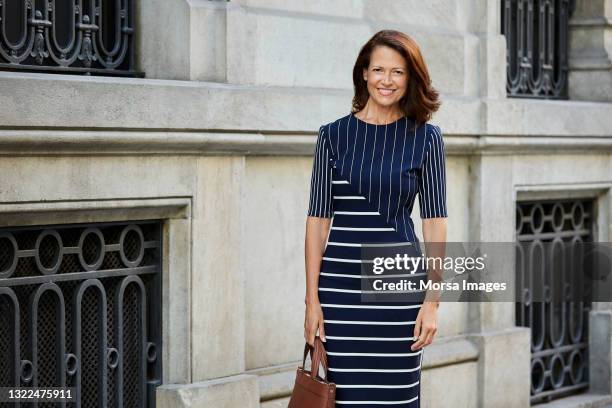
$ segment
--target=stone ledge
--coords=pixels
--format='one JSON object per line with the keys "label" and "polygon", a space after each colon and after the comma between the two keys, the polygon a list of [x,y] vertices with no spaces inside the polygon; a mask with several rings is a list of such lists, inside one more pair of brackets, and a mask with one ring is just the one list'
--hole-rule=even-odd
{"label": "stone ledge", "polygon": [[479,357],[479,352],[477,346],[466,336],[459,335],[455,336],[445,337],[433,343],[424,349],[423,362],[423,369],[427,369],[456,364],[460,364],[471,361],[477,361]]}
{"label": "stone ledge", "polygon": [[247,372],[248,374],[257,375],[259,379],[259,387],[261,400],[264,401],[280,398],[290,395],[294,384],[297,367],[301,365],[302,360],[294,362],[275,366],[249,370]]}
{"label": "stone ledge", "polygon": [[276,399],[268,401],[262,402],[260,407],[263,408],[287,408],[288,405],[291,398],[287,397],[286,398]]}
{"label": "stone ledge", "polygon": [[97,222],[101,220],[108,221],[124,221],[134,219],[187,219],[192,217],[192,197],[159,197],[155,198],[129,199],[104,199],[28,202],[0,203],[0,227],[16,225],[36,225],[48,223],[50,217],[56,223]]}
{"label": "stone ledge", "polygon": [[[4,107],[0,114],[0,122],[4,130],[33,129],[57,130],[76,129],[82,130],[179,131],[219,132],[224,131],[277,134],[282,133],[314,134],[319,126],[349,113],[351,90],[235,85],[207,82],[126,78],[88,77],[69,75],[0,72],[0,103]],[[432,123],[439,124],[446,135],[479,136],[547,136],[584,138],[599,137],[611,138],[609,118],[612,113],[612,104],[597,102],[537,100],[511,98],[495,100],[483,100],[476,98],[443,96],[443,104]]]}
{"label": "stone ledge", "polygon": [[600,137],[610,138],[612,134],[612,127],[609,122],[612,114],[612,104],[604,102],[558,100],[545,100],[518,98],[508,98],[497,100],[485,100],[485,118],[486,128],[482,135],[493,136],[525,136],[532,137],[536,136],[581,138]]}
{"label": "stone ledge", "polygon": [[[258,133],[273,132],[316,133],[320,125],[349,114],[352,91],[321,88],[238,85],[209,82],[129,78],[91,77],[70,75],[0,72],[0,104],[4,107],[0,112],[0,124],[3,129],[85,130],[176,131],[228,131]],[[432,122],[440,122],[448,134],[476,134],[480,131],[481,102],[476,98],[444,97],[444,107]]]}
{"label": "stone ledge", "polygon": [[588,28],[595,27],[612,27],[612,19],[605,16],[599,16],[597,17],[574,17],[569,20],[568,23],[570,27],[590,27]]}
{"label": "stone ledge", "polygon": [[589,393],[562,398],[546,403],[532,405],[531,408],[610,408],[612,405],[612,395],[603,395],[591,393]]}
{"label": "stone ledge", "polygon": [[[24,130],[0,130],[0,156],[58,155],[145,155],[292,155],[312,156],[316,137],[314,133],[308,135],[272,132],[259,133],[215,132],[201,132],[131,131],[127,130],[119,131],[103,130],[91,131],[69,130]],[[596,137],[496,136],[462,136],[449,134],[443,131],[447,155],[471,155],[562,154],[574,153],[579,154],[608,153],[612,152],[612,137]]]}
{"label": "stone ledge", "polygon": [[220,408],[259,408],[259,394],[257,382],[257,376],[242,374],[234,376],[218,378],[213,380],[187,384],[175,384],[163,385],[157,388],[156,395],[157,408],[177,408],[182,407],[205,408],[211,407]]}
{"label": "stone ledge", "polygon": [[[612,61],[606,55],[601,57],[583,56],[585,57],[575,56],[569,59],[569,67],[570,71],[591,70],[612,70]],[[571,82],[571,75],[570,80]]]}

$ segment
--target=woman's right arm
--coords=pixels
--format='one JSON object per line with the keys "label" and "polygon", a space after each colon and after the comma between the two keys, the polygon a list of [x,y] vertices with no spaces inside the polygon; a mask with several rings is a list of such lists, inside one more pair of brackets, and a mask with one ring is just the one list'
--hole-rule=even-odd
{"label": "woman's right arm", "polygon": [[329,142],[327,141],[325,127],[320,126],[315,148],[310,187],[310,198],[306,224],[305,245],[306,292],[305,299],[306,306],[304,326],[304,338],[312,347],[318,329],[321,340],[325,341],[323,325],[323,315],[318,295],[318,282],[322,260],[333,214],[332,202],[332,169],[329,162],[330,158]]}
{"label": "woman's right arm", "polygon": [[306,294],[305,299],[306,306],[304,328],[304,336],[309,345],[313,345],[318,328],[320,339],[325,342],[323,315],[318,295],[318,283],[320,268],[331,221],[331,218],[313,217],[308,215],[306,223],[305,245]]}

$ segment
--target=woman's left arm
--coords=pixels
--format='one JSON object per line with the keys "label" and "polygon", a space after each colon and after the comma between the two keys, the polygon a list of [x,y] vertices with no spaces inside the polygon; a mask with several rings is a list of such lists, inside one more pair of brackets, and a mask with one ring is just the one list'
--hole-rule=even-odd
{"label": "woman's left arm", "polygon": [[[413,351],[419,349],[432,343],[434,337],[437,331],[437,313],[439,305],[439,292],[435,290],[427,290],[425,299],[420,309],[415,323],[414,336],[417,340],[413,344],[411,348]],[[447,230],[447,217],[422,218],[423,239],[425,246],[425,253],[428,258],[444,259]],[[442,279],[442,271],[436,267],[427,269],[427,279],[439,283]],[[431,265],[438,263],[432,262]]]}
{"label": "woman's left arm", "polygon": [[[420,215],[422,220],[423,238],[427,258],[444,259],[447,233],[446,182],[446,171],[444,142],[440,126],[428,126],[424,156],[420,180],[418,184],[419,194]],[[411,348],[415,350],[427,345],[431,344],[437,331],[437,314],[439,303],[439,292],[435,290],[427,290],[415,323],[414,332],[415,341]],[[427,262],[427,279],[434,283],[442,281],[441,262]]]}

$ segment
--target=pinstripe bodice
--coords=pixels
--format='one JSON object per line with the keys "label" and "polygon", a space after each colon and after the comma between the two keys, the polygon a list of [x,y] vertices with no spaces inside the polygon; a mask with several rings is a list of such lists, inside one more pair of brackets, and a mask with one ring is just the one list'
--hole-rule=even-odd
{"label": "pinstripe bodice", "polygon": [[[427,123],[416,128],[411,118],[403,117],[396,121],[385,125],[374,125],[361,120],[350,114],[320,127],[315,150],[308,215],[319,217],[335,217],[332,227],[337,226],[335,215],[372,215],[375,219],[368,221],[394,233],[384,235],[387,240],[418,242],[413,223],[410,217],[416,197],[419,196],[421,218],[447,217],[446,207],[445,154],[441,130],[438,126]],[[362,239],[368,239],[362,234]]]}

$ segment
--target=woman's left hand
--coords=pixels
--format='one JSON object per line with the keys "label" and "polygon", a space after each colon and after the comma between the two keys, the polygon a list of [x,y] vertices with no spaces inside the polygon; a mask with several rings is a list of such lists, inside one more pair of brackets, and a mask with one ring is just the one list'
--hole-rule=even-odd
{"label": "woman's left hand", "polygon": [[411,345],[411,350],[414,351],[432,343],[434,337],[437,331],[437,311],[439,302],[433,302],[425,301],[420,308],[415,324],[414,332],[413,336],[418,340]]}

